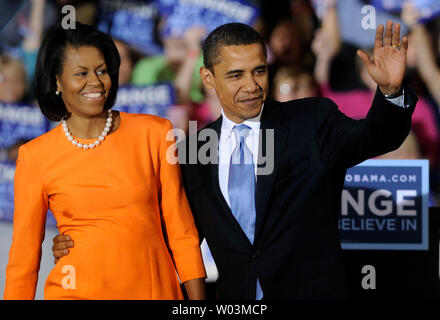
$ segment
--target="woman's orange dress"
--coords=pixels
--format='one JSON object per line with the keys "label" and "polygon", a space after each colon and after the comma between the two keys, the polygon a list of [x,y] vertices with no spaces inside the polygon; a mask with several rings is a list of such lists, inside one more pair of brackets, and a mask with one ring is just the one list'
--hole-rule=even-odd
{"label": "woman's orange dress", "polygon": [[[74,246],[67,256],[61,258],[50,273],[46,281],[44,293],[45,299],[183,299],[179,281],[206,277],[200,251],[198,235],[182,184],[179,165],[167,162],[167,152],[172,155],[173,141],[167,141],[167,134],[172,128],[170,121],[155,116],[120,112],[121,122],[117,130],[106,137],[102,144],[93,149],[83,150],[73,145],[65,136],[61,125],[22,146],[19,151],[15,179],[15,205],[13,229],[13,239],[6,272],[5,299],[33,299],[37,282],[47,209],[50,208],[56,219],[60,233],[72,235]],[[96,139],[76,139],[81,142],[91,143]]]}

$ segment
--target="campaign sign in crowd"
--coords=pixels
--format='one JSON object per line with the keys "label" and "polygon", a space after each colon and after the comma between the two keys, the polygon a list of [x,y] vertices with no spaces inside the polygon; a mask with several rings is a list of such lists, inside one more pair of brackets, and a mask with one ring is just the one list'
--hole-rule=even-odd
{"label": "campaign sign in crowd", "polygon": [[388,250],[428,250],[428,222],[429,164],[428,160],[368,160],[347,170],[341,201],[341,214],[339,220],[339,232],[343,249]]}
{"label": "campaign sign in crowd", "polygon": [[142,113],[155,115],[163,117],[167,117],[167,109],[175,103],[175,96],[174,87],[169,83],[163,83],[161,84],[146,86],[133,86],[131,85],[121,86],[118,90],[117,100],[113,109],[124,112],[133,113]]}
{"label": "campaign sign in crowd", "polygon": [[38,108],[32,106],[21,104],[9,104],[0,102],[0,148],[10,147],[11,146],[20,139],[29,140],[34,138],[48,131],[50,125],[49,123]]}
{"label": "campaign sign in crowd", "polygon": [[165,27],[163,33],[164,36],[178,36],[182,35],[184,31],[191,27],[198,26],[204,27],[208,33],[223,24],[233,22],[239,22],[252,25],[259,15],[259,10],[243,0],[158,0],[159,15],[166,17]]}
{"label": "campaign sign in crowd", "polygon": [[[439,15],[440,15],[440,1],[436,0],[410,0],[419,11],[421,13],[420,22],[426,22],[433,19]],[[382,10],[394,12],[392,11],[400,11],[405,1],[399,0],[373,0],[372,4],[377,8]]]}

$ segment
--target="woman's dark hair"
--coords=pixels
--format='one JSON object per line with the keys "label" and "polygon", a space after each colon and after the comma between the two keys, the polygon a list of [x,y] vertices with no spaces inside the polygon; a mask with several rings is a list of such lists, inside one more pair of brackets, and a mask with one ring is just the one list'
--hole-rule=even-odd
{"label": "woman's dark hair", "polygon": [[62,74],[63,64],[65,57],[66,48],[71,45],[74,49],[83,46],[89,46],[97,48],[103,54],[111,81],[111,88],[104,107],[107,110],[111,108],[115,102],[118,88],[118,80],[120,61],[120,57],[116,47],[111,37],[91,26],[76,22],[76,29],[65,29],[58,25],[49,29],[44,39],[38,54],[35,75],[35,94],[43,114],[51,121],[61,121],[67,114],[67,110],[61,96],[54,93],[57,89],[56,82],[56,76]]}
{"label": "woman's dark hair", "polygon": [[204,66],[213,73],[213,68],[217,63],[220,55],[220,51],[223,46],[240,45],[248,45],[256,43],[259,43],[262,47],[264,55],[267,57],[267,52],[264,40],[258,32],[248,25],[240,23],[229,23],[220,26],[211,32],[205,40],[203,46],[203,50]]}

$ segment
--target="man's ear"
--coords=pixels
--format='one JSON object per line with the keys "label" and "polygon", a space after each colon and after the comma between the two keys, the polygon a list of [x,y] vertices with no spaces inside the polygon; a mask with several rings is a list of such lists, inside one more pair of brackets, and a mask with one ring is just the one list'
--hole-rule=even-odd
{"label": "man's ear", "polygon": [[200,76],[205,87],[208,90],[215,88],[215,81],[214,76],[211,71],[204,66],[202,66],[199,71],[200,75]]}

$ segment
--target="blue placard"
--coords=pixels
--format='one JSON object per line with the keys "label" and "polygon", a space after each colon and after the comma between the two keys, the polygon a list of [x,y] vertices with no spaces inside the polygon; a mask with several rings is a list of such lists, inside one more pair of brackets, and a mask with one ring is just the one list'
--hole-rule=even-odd
{"label": "blue placard", "polygon": [[125,42],[135,49],[145,54],[149,55],[162,54],[162,47],[154,40],[155,28],[155,21],[158,15],[156,0],[141,0],[117,1],[101,0],[100,5],[101,9],[98,24],[98,29],[106,33],[110,34],[113,38],[121,40]]}
{"label": "blue placard", "polygon": [[255,7],[251,5],[244,0],[157,0],[159,12],[161,16],[166,16],[166,21],[163,33],[163,36],[182,36],[185,31],[190,27],[195,26],[201,26],[205,28],[208,33],[223,24],[233,22],[240,22],[245,24],[252,25],[259,15],[259,10]]}
{"label": "blue placard", "polygon": [[[15,164],[8,161],[2,161],[0,164],[0,221],[13,222],[14,204],[14,177],[16,168]],[[56,227],[57,223],[53,215],[49,210],[47,214],[46,226]]]}
{"label": "blue placard", "polygon": [[428,250],[428,222],[429,160],[368,160],[347,170],[344,187],[341,199],[341,214],[339,218],[339,232],[342,249],[385,250]]}
{"label": "blue placard", "polygon": [[4,162],[0,162],[0,220],[5,221],[13,221],[14,199],[14,184],[15,164],[6,161]]}
{"label": "blue placard", "polygon": [[121,86],[118,90],[116,103],[113,109],[125,112],[134,113],[142,113],[156,115],[162,117],[166,117],[168,108],[175,104],[175,98],[174,87],[168,83],[162,83],[162,84],[143,86],[133,86],[129,85],[125,86]]}
{"label": "blue placard", "polygon": [[48,131],[49,127],[49,121],[44,117],[39,108],[21,104],[15,104],[1,103],[0,101],[0,148],[8,147],[12,145],[20,139],[30,140]]}
{"label": "blue placard", "polygon": [[[419,11],[421,15],[420,22],[426,22],[434,18],[440,14],[440,0],[410,0]],[[373,0],[372,3],[377,9],[388,11],[401,11],[404,1],[400,0]]]}

